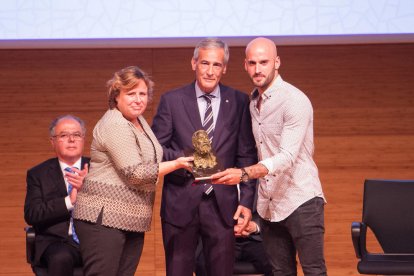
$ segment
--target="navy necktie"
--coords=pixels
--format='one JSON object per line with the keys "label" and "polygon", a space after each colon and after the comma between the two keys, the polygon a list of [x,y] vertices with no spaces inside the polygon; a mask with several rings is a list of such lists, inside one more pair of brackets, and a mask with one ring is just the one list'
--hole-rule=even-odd
{"label": "navy necktie", "polygon": [[[72,238],[75,242],[79,244],[79,240],[75,231],[73,220],[72,213],[71,211],[70,225],[71,223],[72,231]],[[73,188],[71,184],[68,181],[68,194],[69,196]],[[66,167],[64,170],[71,173],[75,173],[72,169],[71,167]]]}

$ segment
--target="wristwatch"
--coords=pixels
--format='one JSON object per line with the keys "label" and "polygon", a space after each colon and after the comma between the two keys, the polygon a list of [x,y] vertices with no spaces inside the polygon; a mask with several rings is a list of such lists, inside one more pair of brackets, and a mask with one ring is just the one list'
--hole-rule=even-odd
{"label": "wristwatch", "polygon": [[240,178],[240,182],[247,183],[250,179],[249,175],[248,174],[245,169],[246,168],[241,168],[242,173]]}

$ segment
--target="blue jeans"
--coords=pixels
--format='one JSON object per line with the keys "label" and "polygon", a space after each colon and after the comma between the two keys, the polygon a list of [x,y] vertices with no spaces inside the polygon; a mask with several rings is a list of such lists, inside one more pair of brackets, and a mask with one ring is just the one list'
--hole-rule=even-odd
{"label": "blue jeans", "polygon": [[297,275],[296,252],[298,254],[304,275],[308,276],[313,275],[327,275],[324,254],[324,202],[322,198],[316,197],[299,206],[291,215],[284,220],[279,222],[272,222],[262,219],[262,228],[261,230],[266,253],[272,266],[273,275],[282,275],[284,276]]}

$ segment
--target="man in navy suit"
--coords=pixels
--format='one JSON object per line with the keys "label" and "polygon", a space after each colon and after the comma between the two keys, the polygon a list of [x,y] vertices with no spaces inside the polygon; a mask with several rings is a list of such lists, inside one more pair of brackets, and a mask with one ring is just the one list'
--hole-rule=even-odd
{"label": "man in navy suit", "polygon": [[89,158],[82,157],[85,134],[85,126],[83,121],[77,117],[70,115],[64,115],[53,120],[49,128],[50,140],[56,156],[28,170],[27,175],[27,190],[24,208],[24,215],[26,222],[34,227],[36,233],[34,259],[36,265],[48,266],[48,275],[73,275],[73,267],[80,266],[82,262],[76,238],[76,232],[72,226],[71,217],[71,212],[76,201],[77,191],[81,188],[83,180],[88,171]]}
{"label": "man in navy suit", "polygon": [[[251,125],[248,96],[244,93],[220,84],[220,80],[226,70],[229,54],[228,46],[221,40],[211,38],[202,40],[195,48],[191,64],[196,76],[195,82],[162,95],[157,113],[154,118],[152,129],[163,147],[165,160],[172,160],[193,152],[192,136],[195,131],[205,129],[211,136],[212,148],[218,162],[223,169],[236,167],[240,168],[256,162],[257,156]],[[234,260],[234,247],[235,239],[234,226],[239,217],[244,217],[244,222],[239,229],[239,235],[250,221],[255,189],[255,182],[240,182],[240,203],[238,199],[238,192],[236,186],[214,185],[213,190],[208,180],[195,182],[193,175],[183,170],[177,170],[165,176],[163,188],[161,208],[162,230],[166,261],[167,276],[191,276],[195,265],[195,253],[199,237],[202,241],[208,275],[225,276],[232,275]],[[206,122],[212,114],[212,125],[206,126]]]}

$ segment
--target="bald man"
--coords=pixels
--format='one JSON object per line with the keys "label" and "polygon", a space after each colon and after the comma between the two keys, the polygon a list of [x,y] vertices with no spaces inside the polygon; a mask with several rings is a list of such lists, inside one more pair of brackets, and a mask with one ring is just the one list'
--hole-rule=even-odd
{"label": "bald man", "polygon": [[313,134],[313,108],[308,98],[302,91],[283,80],[279,73],[281,62],[276,46],[273,41],[261,37],[253,40],[246,46],[245,68],[255,88],[252,94],[250,109],[252,124],[260,162],[258,164],[240,169],[228,169],[223,172],[213,175],[216,183],[237,184],[241,179],[259,178],[259,191],[257,209],[262,221],[262,229],[263,243],[273,269],[273,275],[297,275],[296,258],[297,252],[305,275],[326,275],[326,269],[324,257],[324,206],[326,202],[318,175],[318,170],[313,158],[314,149]]}

